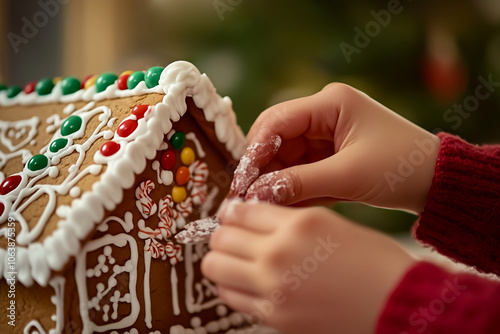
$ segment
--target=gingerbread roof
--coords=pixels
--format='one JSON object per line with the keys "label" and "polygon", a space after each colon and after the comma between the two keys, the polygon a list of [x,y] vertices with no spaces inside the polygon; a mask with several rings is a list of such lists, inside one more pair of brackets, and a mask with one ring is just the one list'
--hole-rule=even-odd
{"label": "gingerbread roof", "polygon": [[[35,281],[44,287],[53,272],[62,270],[72,256],[76,255],[108,212],[122,202],[124,190],[132,187],[136,176],[144,171],[147,160],[153,159],[163,144],[164,137],[172,131],[172,122],[177,122],[186,112],[186,98],[190,96],[196,107],[202,110],[204,119],[213,124],[212,131],[217,145],[227,151],[225,155],[238,160],[245,143],[244,135],[237,124],[229,97],[220,97],[207,76],[199,72],[193,64],[179,60],[162,69],[157,67],[147,80],[140,80],[124,88],[123,78],[107,74],[95,78],[95,84],[84,83],[80,90],[80,83],[66,78],[57,82],[27,85],[22,92],[19,88],[0,90],[0,109],[3,109],[0,124],[0,181],[0,270],[6,279],[12,271],[16,271],[18,280],[27,287]],[[37,131],[44,131],[51,139],[45,142],[38,142]],[[16,261],[12,261],[9,241],[16,241]],[[43,105],[47,113],[36,114],[37,105]],[[115,117],[115,110],[122,112],[122,119]],[[15,232],[11,229],[11,222],[16,222],[17,228]],[[123,131],[111,129],[116,128],[116,122]],[[16,166],[23,166],[23,170],[16,170]],[[112,102],[120,97],[121,103]],[[131,126],[120,126],[125,123]]]}

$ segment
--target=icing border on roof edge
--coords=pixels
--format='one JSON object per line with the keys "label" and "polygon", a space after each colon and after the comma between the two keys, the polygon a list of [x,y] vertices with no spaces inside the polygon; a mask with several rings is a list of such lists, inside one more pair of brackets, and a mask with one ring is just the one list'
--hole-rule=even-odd
{"label": "icing border on roof edge", "polygon": [[[172,122],[183,116],[187,108],[185,100],[187,96],[191,96],[198,107],[203,110],[206,120],[214,123],[216,136],[236,160],[240,158],[246,145],[245,136],[237,124],[230,97],[221,97],[206,74],[201,74],[193,64],[185,61],[176,61],[167,66],[161,74],[158,86],[148,90],[143,82],[133,90],[119,91],[116,82],[100,93],[95,93],[95,87],[66,96],[62,96],[56,84],[52,94],[26,103],[21,98],[18,104],[27,104],[56,102],[69,103],[79,101],[93,101],[153,93],[164,93],[163,101],[155,105],[147,122],[147,131],[128,144],[124,153],[116,159],[108,162],[106,170],[101,176],[100,180],[93,184],[91,191],[86,192],[78,199],[73,200],[70,207],[58,207],[58,214],[64,215],[65,219],[59,221],[57,229],[41,243],[35,242],[26,247],[16,247],[16,262],[17,278],[24,286],[32,286],[33,280],[42,286],[46,286],[53,271],[61,270],[67,263],[70,257],[76,255],[81,249],[80,241],[86,238],[104,218],[104,210],[113,210],[122,201],[124,190],[132,186],[136,175],[144,171],[147,159],[153,159],[165,135],[172,127]],[[5,279],[9,277],[7,265],[8,254],[5,249],[0,249],[0,272]],[[0,95],[0,105],[3,105],[5,95]],[[134,156],[135,165],[130,163],[130,156]]]}

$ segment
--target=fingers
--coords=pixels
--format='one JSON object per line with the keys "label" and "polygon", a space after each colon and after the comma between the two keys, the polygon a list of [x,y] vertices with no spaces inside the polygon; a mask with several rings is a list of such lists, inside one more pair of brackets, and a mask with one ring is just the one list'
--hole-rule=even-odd
{"label": "fingers", "polygon": [[251,272],[255,271],[254,266],[251,262],[217,251],[211,251],[205,255],[202,262],[201,269],[204,276],[218,284],[226,286],[233,289],[237,289],[251,293],[257,293],[257,291],[253,291],[256,285],[253,280],[254,276]]}
{"label": "fingers", "polygon": [[255,259],[255,255],[259,248],[262,247],[263,239],[253,232],[230,225],[221,225],[218,230],[214,232],[210,239],[210,249],[216,251],[232,255],[247,260],[251,260]]}
{"label": "fingers", "polygon": [[247,149],[245,155],[241,158],[240,162],[235,171],[233,181],[231,185],[229,197],[234,197],[243,198],[249,186],[259,176],[261,168],[267,165],[276,154],[281,144],[281,137],[274,135],[261,142],[253,142]]}
{"label": "fingers", "polygon": [[218,284],[218,289],[219,297],[228,305],[232,308],[248,314],[252,313],[255,309],[255,305],[259,305],[263,302],[263,298],[250,293],[237,290],[224,286]]}
{"label": "fingers", "polygon": [[352,199],[354,195],[352,189],[360,189],[353,186],[360,183],[356,178],[356,171],[359,167],[362,160],[358,160],[349,148],[328,158],[310,164],[295,166],[263,175],[256,180],[249,188],[244,199],[255,199],[275,204],[287,205],[314,198],[323,197],[330,197],[340,199]]}
{"label": "fingers", "polygon": [[237,227],[246,229],[250,231],[262,234],[267,234],[275,230],[277,223],[274,217],[280,217],[282,221],[287,221],[293,217],[293,211],[288,209],[270,205],[265,203],[245,202],[234,200],[228,200],[222,205],[218,215],[221,224],[226,225],[233,225]]}

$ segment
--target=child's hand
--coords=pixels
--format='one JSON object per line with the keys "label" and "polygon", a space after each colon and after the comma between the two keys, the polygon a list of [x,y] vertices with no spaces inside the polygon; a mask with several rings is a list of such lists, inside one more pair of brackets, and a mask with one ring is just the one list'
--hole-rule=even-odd
{"label": "child's hand", "polygon": [[222,225],[213,235],[210,242],[211,251],[203,258],[202,273],[217,284],[220,296],[228,305],[286,333],[373,333],[376,321],[388,296],[402,276],[415,261],[389,238],[363,227],[351,223],[326,209],[302,209],[281,207],[268,204],[240,203],[229,202],[218,214]]}
{"label": "child's hand", "polygon": [[[233,184],[233,195],[242,189],[246,192],[246,198],[254,198],[280,204],[290,204],[314,198],[330,197],[336,200],[355,200],[378,206],[405,209],[418,213],[422,211],[432,179],[440,142],[437,137],[403,118],[354,88],[341,84],[331,84],[315,95],[279,104],[264,111],[255,122],[248,135],[250,147],[246,154],[248,166],[237,170]],[[249,175],[248,171],[255,171],[256,167],[260,177],[248,188],[235,189],[235,184],[243,184]],[[279,150],[275,150],[281,137],[282,142]],[[267,149],[266,154],[260,151]]]}

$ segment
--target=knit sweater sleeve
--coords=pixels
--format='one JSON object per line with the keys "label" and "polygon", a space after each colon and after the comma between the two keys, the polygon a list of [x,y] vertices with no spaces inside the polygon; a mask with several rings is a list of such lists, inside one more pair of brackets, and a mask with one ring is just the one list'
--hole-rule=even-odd
{"label": "knit sweater sleeve", "polygon": [[500,333],[500,282],[481,277],[477,275],[464,273],[453,274],[428,262],[419,262],[407,272],[389,298],[379,318],[375,334],[417,334],[421,333],[432,334],[452,333],[457,334],[483,334]]}
{"label": "knit sweater sleeve", "polygon": [[439,133],[441,144],[435,169],[435,173],[424,210],[420,215],[415,228],[415,237],[425,243],[434,247],[440,253],[455,260],[474,267],[480,271],[500,275],[500,145],[478,146],[472,145],[455,136],[443,133]]}

